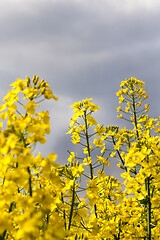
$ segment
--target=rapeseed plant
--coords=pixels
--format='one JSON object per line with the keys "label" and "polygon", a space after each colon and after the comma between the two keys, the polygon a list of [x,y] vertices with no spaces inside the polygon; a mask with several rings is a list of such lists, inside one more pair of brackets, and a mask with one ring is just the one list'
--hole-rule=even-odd
{"label": "rapeseed plant", "polygon": [[[120,104],[117,108],[118,117],[131,123],[131,130],[125,127],[121,129],[117,126],[101,126],[93,116],[100,108],[88,98],[73,104],[73,114],[67,135],[71,134],[72,143],[79,146],[81,150],[80,157],[75,151],[69,152],[68,162],[63,165],[56,163],[56,153],[51,153],[46,157],[42,157],[40,151],[36,157],[33,152],[37,142],[45,144],[46,134],[50,134],[50,120],[48,111],[37,112],[41,102],[52,99],[59,100],[53,94],[47,82],[34,75],[32,81],[28,76],[23,80],[19,79],[11,85],[11,89],[3,99],[4,104],[0,106],[0,156],[0,239],[9,239],[16,240],[27,239],[76,240],[80,239],[89,240],[109,240],[142,239],[146,240],[159,239],[160,233],[160,160],[159,156],[160,150],[160,120],[151,118],[147,115],[150,105],[146,102],[148,95],[144,89],[145,83],[133,77],[122,82],[118,94]],[[113,176],[108,175],[106,169],[110,167],[113,158],[117,158],[117,166],[123,170],[121,177],[125,180],[121,183]]]}

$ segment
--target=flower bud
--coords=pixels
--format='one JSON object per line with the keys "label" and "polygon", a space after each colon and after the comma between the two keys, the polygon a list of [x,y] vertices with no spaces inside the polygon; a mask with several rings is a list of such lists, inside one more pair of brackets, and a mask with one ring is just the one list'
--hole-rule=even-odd
{"label": "flower bud", "polygon": [[34,81],[34,85],[36,85],[39,80],[39,76],[37,76]]}
{"label": "flower bud", "polygon": [[30,83],[30,79],[27,75],[26,77],[27,83],[27,87],[29,87]]}
{"label": "flower bud", "polygon": [[44,94],[46,89],[44,86],[42,89],[41,87],[41,94]]}
{"label": "flower bud", "polygon": [[35,85],[36,75],[34,75],[32,81]]}

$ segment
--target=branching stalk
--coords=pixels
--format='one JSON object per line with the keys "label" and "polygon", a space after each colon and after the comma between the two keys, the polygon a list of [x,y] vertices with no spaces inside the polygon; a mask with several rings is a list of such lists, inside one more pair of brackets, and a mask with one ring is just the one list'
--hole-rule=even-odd
{"label": "branching stalk", "polygon": [[148,240],[151,240],[151,208],[150,193],[150,179],[149,176],[146,180],[147,194],[147,226]]}
{"label": "branching stalk", "polygon": [[[85,128],[86,142],[87,149],[88,153],[88,157],[91,157],[90,147],[89,142],[88,127],[87,120],[86,115],[87,117],[86,112],[85,110],[84,112],[84,116],[85,124]],[[90,170],[90,174],[92,180],[94,176],[92,163],[89,164]],[[97,218],[97,208],[95,203],[94,208],[94,210],[96,218]]]}
{"label": "branching stalk", "polygon": [[[66,231],[66,217],[65,210],[63,210],[63,213],[64,225]],[[64,204],[63,193],[61,193],[61,194],[61,199]]]}
{"label": "branching stalk", "polygon": [[139,140],[139,135],[137,125],[137,117],[136,113],[135,100],[134,96],[133,94],[132,98],[133,112],[134,122],[136,130],[137,139]]}
{"label": "branching stalk", "polygon": [[71,207],[70,212],[69,219],[68,230],[70,230],[72,220],[73,212],[75,197],[75,181],[73,185],[72,199]]}
{"label": "branching stalk", "polygon": [[30,167],[27,168],[29,175],[29,194],[32,198],[32,183],[31,174]]}

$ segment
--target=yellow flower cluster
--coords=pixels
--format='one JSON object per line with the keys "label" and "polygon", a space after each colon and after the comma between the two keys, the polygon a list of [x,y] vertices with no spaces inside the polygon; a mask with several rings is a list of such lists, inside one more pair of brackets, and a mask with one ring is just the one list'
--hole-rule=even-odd
{"label": "yellow flower cluster", "polygon": [[[59,100],[53,94],[47,82],[43,80],[39,80],[39,76],[34,76],[32,80],[28,77],[24,80],[19,79],[11,85],[12,88],[3,99],[4,103],[0,108],[0,154],[0,239],[19,240],[23,239],[30,240],[79,240],[100,240],[159,239],[160,233],[160,220],[159,216],[160,206],[160,120],[151,118],[146,113],[150,106],[144,102],[148,97],[147,93],[143,88],[145,83],[132,77],[121,83],[121,90],[117,93],[120,103],[128,104],[124,108],[120,106],[116,109],[129,117],[118,116],[133,123],[133,129],[121,128],[117,126],[101,126],[92,115],[100,108],[88,98],[72,105],[74,113],[70,125],[68,134],[71,134],[72,141],[78,150],[78,154],[73,151],[69,153],[68,163],[61,165],[56,162],[56,153],[51,153],[46,157],[42,157],[40,151],[36,157],[33,153],[37,141],[43,145],[46,141],[46,134],[50,134],[49,111],[38,112],[41,101],[50,99]],[[109,174],[109,166],[114,163],[115,158],[120,162],[116,165],[121,168],[124,182],[119,181]]]}
{"label": "yellow flower cluster", "polygon": [[50,128],[49,115],[48,111],[44,112],[37,112],[38,103],[43,100],[52,98],[56,100],[58,99],[53,95],[48,83],[43,80],[39,82],[39,77],[34,76],[32,82],[27,76],[25,80],[18,79],[11,85],[12,89],[8,93],[3,99],[4,104],[0,106],[1,113],[0,118],[7,121],[5,130],[3,127],[3,123],[1,121],[0,144],[0,180],[1,184],[0,191],[0,212],[1,216],[0,225],[0,239],[62,239],[65,235],[64,231],[58,232],[57,229],[63,224],[63,220],[57,212],[57,204],[61,198],[60,194],[62,186],[61,179],[58,172],[59,164],[55,162],[56,158],[56,154],[49,154],[47,158],[42,158],[40,152],[36,158],[33,154],[34,147],[37,142],[44,143],[46,142],[45,134],[50,134]]}
{"label": "yellow flower cluster", "polygon": [[119,98],[119,104],[123,103],[123,102],[127,105],[124,110],[123,108],[122,110],[121,106],[117,107],[117,112],[123,112],[120,114],[118,114],[118,117],[121,118],[125,118],[122,113],[125,113],[127,117],[129,113],[130,115],[130,119],[129,119],[126,117],[129,121],[133,121],[136,116],[137,115],[142,115],[144,111],[145,113],[148,112],[149,108],[149,105],[147,104],[143,105],[145,106],[143,107],[142,103],[146,98],[147,100],[148,96],[147,92],[143,89],[145,84],[145,83],[133,77],[129,78],[131,79],[126,79],[126,81],[122,81],[121,85],[120,86],[121,88],[118,93],[117,91],[117,95]]}

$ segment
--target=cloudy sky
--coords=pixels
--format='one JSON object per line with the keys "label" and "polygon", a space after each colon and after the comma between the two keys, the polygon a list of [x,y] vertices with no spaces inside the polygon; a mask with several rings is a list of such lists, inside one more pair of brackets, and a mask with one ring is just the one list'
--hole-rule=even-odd
{"label": "cloudy sky", "polygon": [[[146,89],[149,93],[151,106],[150,115],[154,117],[160,116],[160,97],[159,93],[160,85],[160,0],[62,0],[0,0],[0,84],[1,82],[0,95],[1,99],[7,93],[10,84],[18,78],[23,78],[27,75],[31,77],[35,74],[48,81],[55,95],[59,97],[59,102],[52,101],[46,106],[50,110],[51,122],[51,134],[46,145],[38,147],[44,155],[53,152],[57,153],[59,162],[66,162],[68,156],[67,149],[73,151],[74,149],[70,142],[70,137],[66,134],[72,113],[70,105],[79,100],[92,97],[94,102],[98,104],[101,109],[97,114],[97,118],[100,123],[105,125],[116,124],[121,125],[120,120],[116,118],[116,108],[118,104],[118,100],[116,94],[122,81],[133,76],[146,82]],[[114,169],[110,170],[114,173]]]}

